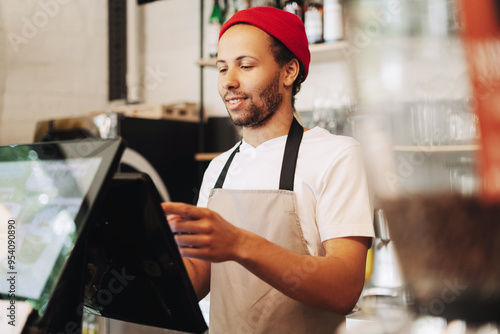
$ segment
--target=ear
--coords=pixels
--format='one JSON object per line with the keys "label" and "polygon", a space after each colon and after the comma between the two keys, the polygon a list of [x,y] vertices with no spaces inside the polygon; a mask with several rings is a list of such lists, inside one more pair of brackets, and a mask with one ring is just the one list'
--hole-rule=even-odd
{"label": "ear", "polygon": [[288,63],[283,67],[284,71],[284,85],[287,86],[292,86],[299,73],[300,68],[300,64],[298,60],[295,58]]}

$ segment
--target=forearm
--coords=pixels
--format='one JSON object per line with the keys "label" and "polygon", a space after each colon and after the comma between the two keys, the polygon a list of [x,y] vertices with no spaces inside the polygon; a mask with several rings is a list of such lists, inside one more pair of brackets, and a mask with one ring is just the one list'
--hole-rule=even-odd
{"label": "forearm", "polygon": [[210,264],[205,261],[196,259],[184,258],[183,257],[183,261],[196,294],[198,301],[202,299],[209,293],[210,289]]}
{"label": "forearm", "polygon": [[[316,256],[302,255],[292,252],[268,241],[252,233],[248,233],[238,252],[236,260],[248,270],[284,294],[302,303],[326,309],[345,315],[351,311],[358,299],[364,284],[364,265],[358,265],[361,260],[366,261],[364,256],[360,256],[358,251],[355,259],[345,258],[329,255],[320,257]],[[359,249],[366,249],[366,245],[360,244]]]}

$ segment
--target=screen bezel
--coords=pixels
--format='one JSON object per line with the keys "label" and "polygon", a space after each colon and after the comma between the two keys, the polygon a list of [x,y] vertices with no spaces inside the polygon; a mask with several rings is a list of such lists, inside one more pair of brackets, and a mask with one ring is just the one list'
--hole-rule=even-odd
{"label": "screen bezel", "polygon": [[[111,181],[112,177],[117,170],[125,145],[122,139],[91,139],[37,143],[0,146],[0,162],[12,162],[33,161],[33,156],[36,156],[37,161],[66,161],[70,159],[88,159],[97,157],[101,160],[88,190],[83,196],[83,201],[74,220],[76,228],[73,241],[63,263],[57,262],[52,269],[50,276],[45,283],[42,294],[36,299],[29,298],[17,295],[13,296],[8,294],[0,293],[0,299],[27,301],[35,305],[35,309],[41,317],[50,303],[56,303],[51,299],[70,258],[77,242],[84,231],[85,226],[93,207],[101,202],[104,191]],[[56,276],[55,280],[51,281],[50,277]]]}

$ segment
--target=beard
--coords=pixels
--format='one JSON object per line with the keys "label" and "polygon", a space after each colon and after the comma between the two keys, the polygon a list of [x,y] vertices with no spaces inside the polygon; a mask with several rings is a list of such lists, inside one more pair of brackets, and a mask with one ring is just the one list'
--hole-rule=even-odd
{"label": "beard", "polygon": [[275,114],[282,102],[284,96],[279,91],[280,73],[277,73],[270,84],[258,92],[258,96],[263,102],[263,106],[257,106],[253,101],[245,112],[244,110],[240,117],[236,117],[229,112],[230,120],[237,126],[256,128],[265,124]]}

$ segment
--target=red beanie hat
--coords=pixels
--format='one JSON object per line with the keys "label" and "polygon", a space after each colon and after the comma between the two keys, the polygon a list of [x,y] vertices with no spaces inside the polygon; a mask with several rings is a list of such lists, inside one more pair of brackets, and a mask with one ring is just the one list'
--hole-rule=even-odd
{"label": "red beanie hat", "polygon": [[308,74],[310,61],[310,54],[307,36],[306,36],[304,24],[297,15],[283,10],[271,7],[254,7],[236,12],[222,27],[219,38],[233,25],[239,23],[246,23],[257,27],[278,39],[297,57],[304,69],[305,73],[304,81]]}

